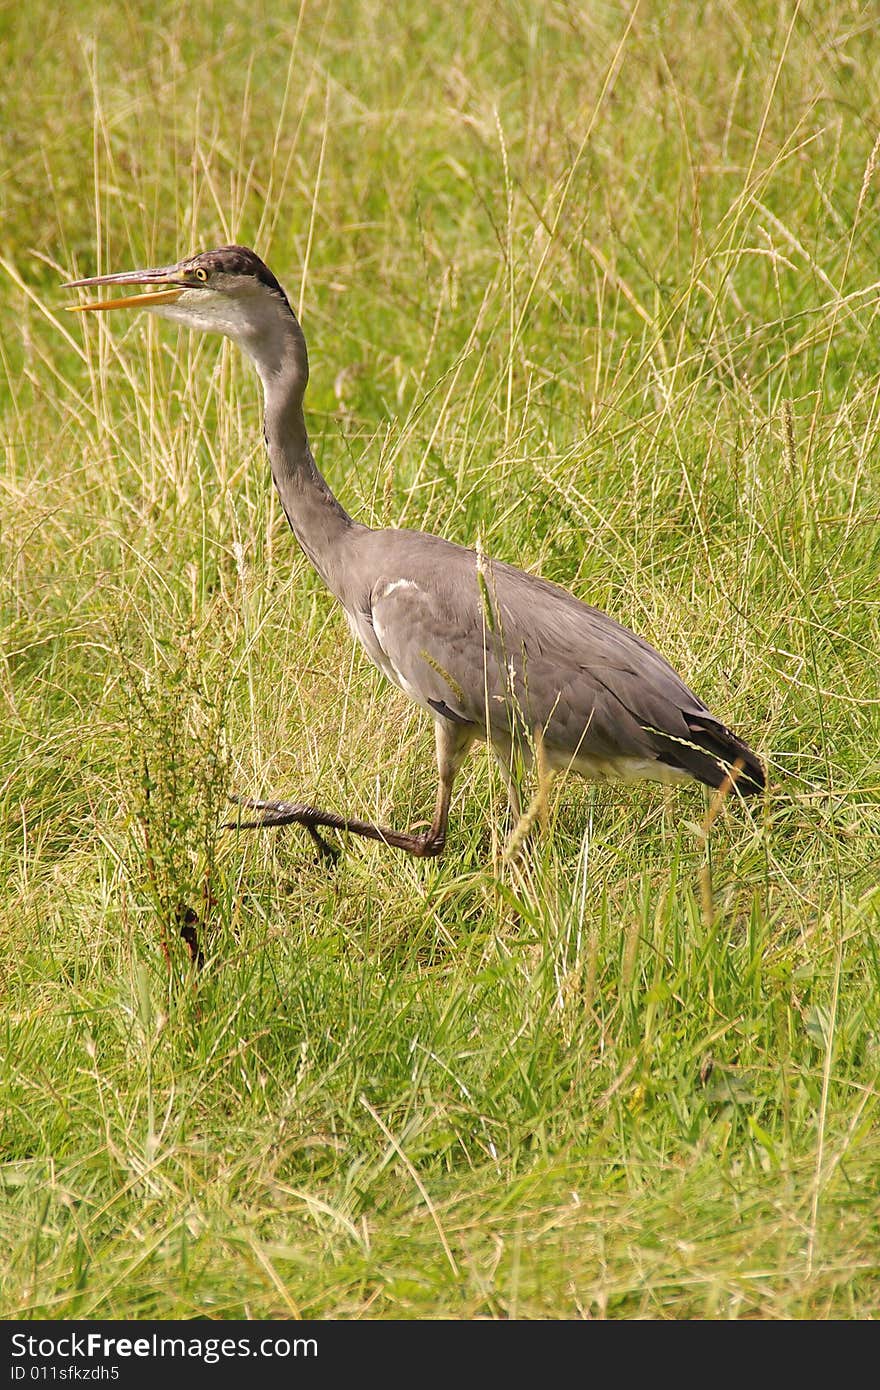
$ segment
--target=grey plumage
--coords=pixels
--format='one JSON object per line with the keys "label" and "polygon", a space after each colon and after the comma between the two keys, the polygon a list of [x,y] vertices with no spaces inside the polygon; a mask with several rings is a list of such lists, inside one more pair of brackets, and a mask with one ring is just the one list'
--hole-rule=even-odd
{"label": "grey plumage", "polygon": [[114,283],[165,287],[154,293],[80,307],[95,310],[138,305],[198,329],[220,332],[235,339],[254,363],[264,386],[266,442],[273,478],[290,525],[311,563],[342,605],[351,629],[376,666],[434,719],[440,788],[429,833],[421,837],[292,802],[242,802],[260,815],[242,826],[303,824],[328,854],[319,827],[334,827],[378,839],[422,856],[443,849],[453,780],[472,741],[488,738],[503,768],[512,804],[518,807],[512,766],[541,740],[548,764],[590,777],[679,781],[692,778],[716,788],[730,778],[742,794],[756,794],[764,788],[764,768],[753,751],[710,712],[653,646],[605,614],[546,581],[432,535],[404,530],[371,530],[350,518],[315,467],[301,407],[309,370],[305,340],[284,291],[267,267],[247,248],[227,247],[163,268],[73,282],[78,285]]}

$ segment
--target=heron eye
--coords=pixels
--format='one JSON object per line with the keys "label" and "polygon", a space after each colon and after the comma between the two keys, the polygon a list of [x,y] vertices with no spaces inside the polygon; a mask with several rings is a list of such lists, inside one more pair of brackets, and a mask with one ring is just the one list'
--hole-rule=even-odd
{"label": "heron eye", "polygon": [[197,268],[195,272],[196,278],[201,281],[206,282],[208,278],[208,272],[203,268]]}

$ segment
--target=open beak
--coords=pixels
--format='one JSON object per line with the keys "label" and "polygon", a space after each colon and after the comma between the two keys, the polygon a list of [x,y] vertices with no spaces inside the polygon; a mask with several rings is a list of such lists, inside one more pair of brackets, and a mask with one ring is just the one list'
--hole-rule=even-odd
{"label": "open beak", "polygon": [[167,287],[150,292],[67,306],[69,312],[102,311],[130,307],[144,307],[161,303],[174,303],[187,286],[187,282],[180,279],[180,269],[176,266],[160,268],[126,272],[71,281],[65,284],[63,288],[82,288],[103,285],[155,285]]}

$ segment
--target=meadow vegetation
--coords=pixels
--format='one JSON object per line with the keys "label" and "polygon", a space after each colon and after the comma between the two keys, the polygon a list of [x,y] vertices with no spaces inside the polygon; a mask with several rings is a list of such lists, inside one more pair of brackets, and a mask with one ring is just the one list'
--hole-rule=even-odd
{"label": "meadow vegetation", "polygon": [[[0,1312],[11,1317],[872,1317],[880,1311],[880,884],[880,283],[880,49],[871,5],[717,0],[460,3],[105,3],[33,4],[0,20],[0,167],[0,799],[0,950],[4,1023],[0,1059]],[[227,793],[282,795],[407,827],[429,816],[435,787],[429,724],[354,651],[342,616],[288,533],[263,454],[257,380],[233,347],[126,314],[88,323],[65,315],[62,279],[160,262],[235,239],[260,251],[299,307],[312,358],[307,413],[316,458],[348,510],[365,522],[433,530],[561,582],[645,635],[768,762],[771,790],[755,808],[725,807],[705,839],[702,790],[556,784],[547,829],[524,860],[504,858],[504,788],[484,749],[458,780],[446,856],[426,863],[353,839],[330,871],[303,833],[224,833]],[[200,970],[183,932],[197,924]]]}

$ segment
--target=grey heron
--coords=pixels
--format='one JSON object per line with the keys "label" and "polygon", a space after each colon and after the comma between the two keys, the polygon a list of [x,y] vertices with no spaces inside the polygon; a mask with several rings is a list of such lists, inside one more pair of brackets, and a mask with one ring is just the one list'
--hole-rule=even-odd
{"label": "grey heron", "polygon": [[74,280],[67,287],[140,286],[147,292],[72,306],[81,312],[141,308],[195,330],[219,333],[233,339],[253,362],[264,389],[264,438],[275,487],[293,534],[321,579],[342,606],[351,631],[380,671],[433,719],[439,782],[433,821],[425,834],[408,833],[294,802],[234,798],[257,817],[240,823],[241,829],[301,824],[325,853],[333,853],[318,831],[328,827],[370,837],[420,857],[435,856],[444,849],[453,782],[474,740],[488,740],[500,764],[514,816],[520,812],[514,767],[529,762],[538,744],[550,769],[570,769],[588,778],[698,782],[752,796],[765,788],[764,767],[754,751],[714,715],[649,643],[604,613],[548,581],[431,534],[401,529],[374,529],[350,518],[315,465],[306,429],[302,403],[308,379],[308,355],[303,331],[277,278],[251,249],[228,245],[161,267]]}

